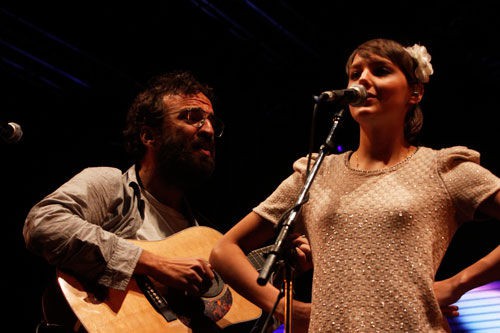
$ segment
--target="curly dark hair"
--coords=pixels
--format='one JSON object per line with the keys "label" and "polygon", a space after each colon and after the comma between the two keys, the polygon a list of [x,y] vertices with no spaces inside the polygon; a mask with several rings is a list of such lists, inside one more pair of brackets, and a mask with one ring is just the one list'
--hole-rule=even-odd
{"label": "curly dark hair", "polygon": [[199,81],[191,72],[179,70],[158,75],[150,79],[143,90],[136,96],[129,109],[127,114],[125,128],[123,132],[125,143],[125,150],[137,160],[143,157],[145,150],[140,137],[141,128],[145,125],[154,128],[161,129],[163,118],[165,114],[165,106],[162,98],[167,94],[191,96],[201,92],[211,100],[213,100],[214,96],[213,88],[206,84]]}

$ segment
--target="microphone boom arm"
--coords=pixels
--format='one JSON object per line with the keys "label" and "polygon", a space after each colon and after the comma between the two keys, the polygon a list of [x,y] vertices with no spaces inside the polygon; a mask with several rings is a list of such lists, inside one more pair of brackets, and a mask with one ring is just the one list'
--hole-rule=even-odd
{"label": "microphone boom arm", "polygon": [[335,131],[344,113],[344,109],[341,109],[334,117],[333,124],[325,142],[321,147],[317,158],[310,172],[308,172],[304,185],[293,208],[289,211],[285,221],[280,226],[280,230],[274,243],[267,255],[266,260],[259,274],[257,281],[259,285],[264,285],[268,282],[272,270],[279,258],[283,257],[286,241],[294,226],[298,214],[302,206],[308,200],[308,192],[323,160],[326,155],[330,154],[334,146],[333,139]]}

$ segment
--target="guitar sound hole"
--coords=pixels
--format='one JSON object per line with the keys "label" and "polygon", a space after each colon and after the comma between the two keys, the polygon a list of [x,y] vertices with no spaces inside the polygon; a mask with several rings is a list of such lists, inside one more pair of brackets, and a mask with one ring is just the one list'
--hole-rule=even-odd
{"label": "guitar sound hole", "polygon": [[220,320],[228,313],[232,306],[233,302],[231,291],[224,283],[219,275],[215,273],[214,279],[207,284],[206,290],[202,290],[203,294],[199,296],[192,295],[188,295],[179,290],[169,289],[165,297],[173,311],[184,325],[193,328],[193,332],[220,332],[220,328],[215,324]]}
{"label": "guitar sound hole", "polygon": [[201,296],[201,297],[210,298],[214,297],[220,294],[222,291],[224,287],[224,283],[223,283],[222,279],[218,273],[214,272],[214,279],[205,283],[200,292]]}

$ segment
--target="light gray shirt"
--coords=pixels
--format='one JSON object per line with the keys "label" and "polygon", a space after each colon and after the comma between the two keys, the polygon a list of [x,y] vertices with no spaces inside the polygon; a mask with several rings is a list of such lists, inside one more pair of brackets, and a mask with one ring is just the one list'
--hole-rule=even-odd
{"label": "light gray shirt", "polygon": [[[131,278],[142,249],[125,239],[147,239],[155,222],[164,223],[151,213],[150,200],[144,198],[136,175],[135,164],[124,173],[120,169],[109,167],[91,167],[83,170],[32,207],[27,216],[23,231],[27,249],[44,258],[51,264],[74,273],[90,281],[96,282],[107,287],[124,290]],[[168,228],[156,228],[163,231],[163,236],[169,236]],[[188,226],[189,221],[183,220],[180,224]],[[155,239],[161,238],[161,232],[155,235]],[[143,223],[146,219],[148,224],[143,229]],[[174,225],[179,228],[178,220]]]}

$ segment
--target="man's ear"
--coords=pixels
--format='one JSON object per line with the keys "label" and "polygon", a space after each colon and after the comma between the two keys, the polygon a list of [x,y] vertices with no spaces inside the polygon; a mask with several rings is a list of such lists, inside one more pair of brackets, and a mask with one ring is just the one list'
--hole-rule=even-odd
{"label": "man's ear", "polygon": [[142,126],[140,132],[140,137],[143,144],[147,146],[154,146],[156,142],[156,133],[151,127],[147,126]]}

